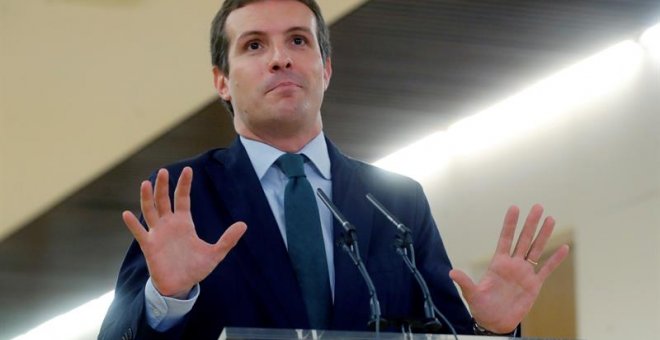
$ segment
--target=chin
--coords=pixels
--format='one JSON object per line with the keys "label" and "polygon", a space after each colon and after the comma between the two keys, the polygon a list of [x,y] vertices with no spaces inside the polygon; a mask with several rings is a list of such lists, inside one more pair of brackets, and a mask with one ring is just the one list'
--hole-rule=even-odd
{"label": "chin", "polygon": [[275,105],[272,109],[271,107],[272,116],[277,119],[292,120],[301,120],[305,117],[310,115],[309,110],[305,105],[300,105],[299,103],[292,105],[289,103],[280,103],[280,105]]}

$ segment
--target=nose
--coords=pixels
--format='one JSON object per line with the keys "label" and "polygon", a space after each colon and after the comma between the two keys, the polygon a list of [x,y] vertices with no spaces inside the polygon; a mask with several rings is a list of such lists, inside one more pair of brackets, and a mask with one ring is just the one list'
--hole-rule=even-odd
{"label": "nose", "polygon": [[273,72],[278,71],[282,69],[287,69],[292,67],[292,60],[290,57],[282,47],[276,47],[273,51],[273,53],[269,62],[269,69]]}

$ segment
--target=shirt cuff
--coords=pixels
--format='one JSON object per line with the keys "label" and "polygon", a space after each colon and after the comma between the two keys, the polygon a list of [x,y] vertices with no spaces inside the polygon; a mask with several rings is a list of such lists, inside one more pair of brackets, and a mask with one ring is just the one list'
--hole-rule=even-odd
{"label": "shirt cuff", "polygon": [[162,296],[156,289],[153,284],[150,277],[145,286],[145,311],[147,323],[155,330],[161,332],[167,331],[179,322],[191,310],[199,295],[200,289],[199,284],[196,284],[190,292],[185,300]]}

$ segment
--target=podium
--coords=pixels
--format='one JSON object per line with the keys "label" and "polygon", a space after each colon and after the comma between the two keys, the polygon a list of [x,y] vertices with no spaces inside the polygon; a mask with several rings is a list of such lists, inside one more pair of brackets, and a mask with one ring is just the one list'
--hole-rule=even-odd
{"label": "podium", "polygon": [[[419,339],[430,340],[455,340],[454,336],[449,334],[429,334],[381,332],[377,338],[374,332],[359,332],[337,331],[290,329],[241,328],[231,327],[226,327],[220,335],[219,340],[293,340],[297,339],[314,340],[371,340],[375,339],[384,340],[415,340]],[[458,335],[458,340],[503,340],[507,339],[532,340],[542,340],[542,338],[515,338],[495,336]]]}

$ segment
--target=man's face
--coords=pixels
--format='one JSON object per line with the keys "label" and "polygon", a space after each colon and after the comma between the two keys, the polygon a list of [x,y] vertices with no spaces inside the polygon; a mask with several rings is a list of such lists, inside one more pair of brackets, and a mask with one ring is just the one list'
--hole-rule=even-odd
{"label": "man's face", "polygon": [[234,109],[234,124],[237,132],[247,137],[264,141],[268,141],[274,138],[289,138],[295,135],[316,135],[321,129],[320,109],[324,92],[329,83],[331,72],[330,59],[323,62],[316,36],[316,20],[311,10],[305,4],[291,0],[268,0],[255,2],[231,12],[226,21],[225,28],[229,41],[229,74],[224,74],[218,69],[214,68],[214,81],[219,94],[223,99],[231,102]]}

